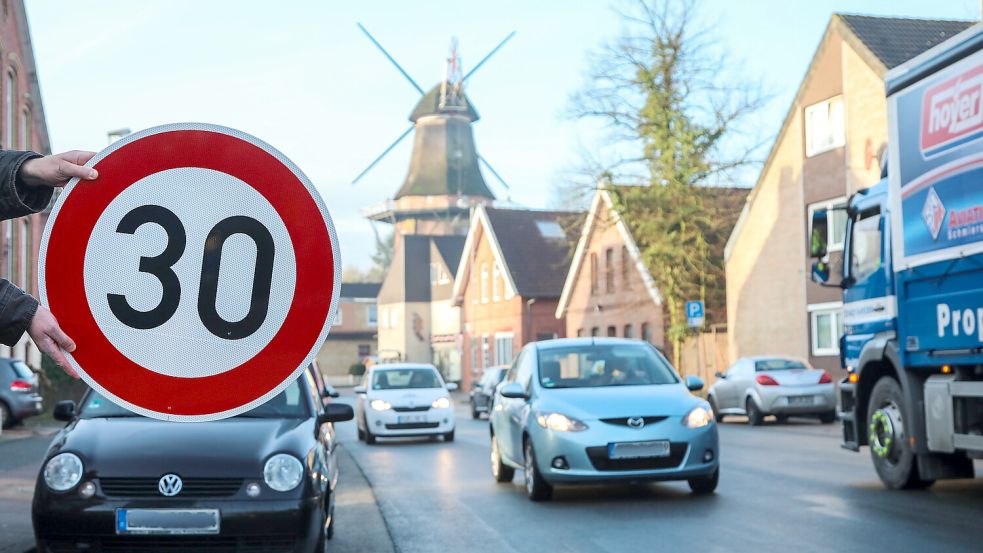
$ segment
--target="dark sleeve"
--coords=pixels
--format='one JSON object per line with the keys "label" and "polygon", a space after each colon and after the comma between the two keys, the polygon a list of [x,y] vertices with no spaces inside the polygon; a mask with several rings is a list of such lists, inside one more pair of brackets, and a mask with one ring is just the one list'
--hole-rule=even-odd
{"label": "dark sleeve", "polygon": [[28,328],[37,310],[39,304],[36,299],[5,279],[0,279],[0,343],[9,346],[14,346]]}
{"label": "dark sleeve", "polygon": [[0,152],[0,219],[9,219],[35,213],[45,208],[51,200],[53,189],[49,187],[27,187],[20,183],[17,174],[22,164],[27,160],[40,157],[38,153],[27,151],[16,151],[8,150]]}

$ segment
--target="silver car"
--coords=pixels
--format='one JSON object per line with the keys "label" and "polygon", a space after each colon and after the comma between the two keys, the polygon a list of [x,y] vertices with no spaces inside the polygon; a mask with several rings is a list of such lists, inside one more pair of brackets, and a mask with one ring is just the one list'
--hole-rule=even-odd
{"label": "silver car", "polygon": [[762,356],[740,359],[723,374],[717,373],[718,380],[709,390],[708,399],[719,421],[726,415],[746,415],[750,425],[761,425],[765,416],[775,415],[780,423],[790,415],[817,416],[823,423],[828,424],[836,421],[836,403],[834,385],[828,371],[811,368],[804,362],[795,358]]}
{"label": "silver car", "polygon": [[719,451],[717,430],[710,404],[690,393],[703,387],[703,381],[692,376],[683,381],[659,352],[646,342],[608,338],[580,338],[534,342],[523,348],[495,397],[490,417],[492,474],[497,482],[511,482],[516,468],[524,472],[527,496],[535,501],[551,498],[554,484],[565,484],[652,480],[687,480],[694,493],[713,493],[719,478]]}

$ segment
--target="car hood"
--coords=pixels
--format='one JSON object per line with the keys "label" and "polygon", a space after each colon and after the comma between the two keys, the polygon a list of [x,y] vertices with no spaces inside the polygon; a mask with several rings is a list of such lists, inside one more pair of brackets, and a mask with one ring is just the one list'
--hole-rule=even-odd
{"label": "car hood", "polygon": [[236,418],[219,421],[195,423],[174,423],[139,417],[84,419],[76,420],[56,435],[49,451],[49,457],[59,452],[70,451],[80,456],[88,472],[95,476],[155,476],[169,472],[206,477],[255,477],[262,474],[263,464],[270,455],[280,452],[293,454],[304,462],[314,442],[313,419]]}
{"label": "car hood", "polygon": [[536,403],[536,408],[541,411],[562,413],[583,420],[605,418],[639,416],[683,416],[703,400],[692,395],[682,384],[672,385],[621,386],[586,388],[574,388],[542,390]]}
{"label": "car hood", "polygon": [[381,399],[389,403],[394,407],[417,407],[428,406],[437,398],[449,396],[448,392],[442,388],[415,388],[410,389],[374,390],[368,392],[367,396],[368,402],[377,399]]}

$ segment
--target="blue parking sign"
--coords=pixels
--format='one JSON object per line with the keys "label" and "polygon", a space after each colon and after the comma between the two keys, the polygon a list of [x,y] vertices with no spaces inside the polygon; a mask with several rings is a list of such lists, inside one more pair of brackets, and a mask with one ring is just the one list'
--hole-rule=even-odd
{"label": "blue parking sign", "polygon": [[699,300],[694,301],[686,301],[686,310],[688,325],[692,328],[703,327],[705,317],[704,302]]}

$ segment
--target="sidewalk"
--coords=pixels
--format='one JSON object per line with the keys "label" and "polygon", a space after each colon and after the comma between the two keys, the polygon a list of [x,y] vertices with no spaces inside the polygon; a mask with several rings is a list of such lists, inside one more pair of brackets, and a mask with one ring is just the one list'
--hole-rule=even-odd
{"label": "sidewalk", "polygon": [[332,553],[392,553],[396,551],[370,485],[349,452],[342,446],[337,448],[340,468],[340,475],[335,506],[335,531],[331,546]]}

